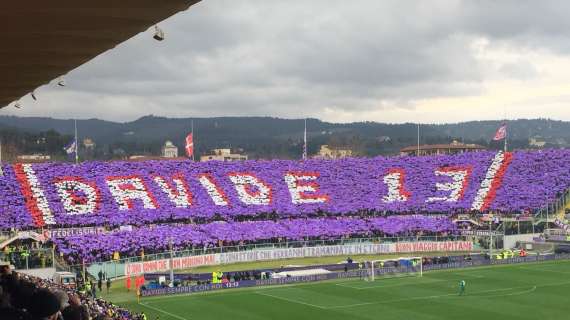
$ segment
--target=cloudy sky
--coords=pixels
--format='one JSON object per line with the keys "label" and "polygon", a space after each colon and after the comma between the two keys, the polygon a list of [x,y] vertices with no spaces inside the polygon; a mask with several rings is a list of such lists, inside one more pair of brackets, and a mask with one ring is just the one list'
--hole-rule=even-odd
{"label": "cloudy sky", "polygon": [[168,38],[162,42],[153,41],[151,31],[139,35],[71,72],[67,77],[67,87],[43,87],[37,90],[40,100],[36,103],[25,97],[22,109],[5,108],[0,113],[33,116],[99,118],[116,121],[130,121],[147,114],[175,117],[240,116],[273,116],[289,118],[313,117],[335,122],[369,121],[392,122],[452,122],[481,119],[546,117],[570,121],[570,1],[496,0],[480,1],[462,0],[351,0],[203,0],[202,2],[160,24]]}

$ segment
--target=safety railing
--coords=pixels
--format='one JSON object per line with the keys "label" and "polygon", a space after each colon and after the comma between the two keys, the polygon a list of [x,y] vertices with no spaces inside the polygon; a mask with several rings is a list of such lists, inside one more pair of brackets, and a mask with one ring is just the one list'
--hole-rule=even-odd
{"label": "safety railing", "polygon": [[546,228],[548,228],[548,225],[554,221],[560,215],[565,214],[566,209],[570,203],[570,189],[568,189],[554,201],[548,204],[544,207],[536,212],[535,217],[535,224],[546,222],[547,224]]}
{"label": "safety railing", "polygon": [[49,268],[54,266],[54,254],[53,249],[49,248],[43,248],[39,249],[31,249],[7,251],[0,251],[0,261],[4,261],[8,262],[18,270],[34,269],[43,268]]}

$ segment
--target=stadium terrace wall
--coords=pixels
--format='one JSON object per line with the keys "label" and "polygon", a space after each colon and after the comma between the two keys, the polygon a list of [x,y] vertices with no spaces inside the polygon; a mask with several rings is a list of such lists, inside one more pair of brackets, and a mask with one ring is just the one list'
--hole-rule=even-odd
{"label": "stadium terrace wall", "polygon": [[345,214],[362,210],[401,212],[438,212],[498,210],[509,211],[526,211],[544,207],[570,186],[570,150],[549,150],[534,152],[478,152],[450,156],[353,158],[337,160],[214,162],[200,163],[189,161],[105,162],[86,162],[79,165],[56,163],[2,165],[4,175],[0,181],[0,228],[19,228],[58,225],[72,226],[142,224],[175,219],[203,218],[210,219],[218,215],[227,219],[235,216],[274,212],[283,217],[304,215],[322,211],[334,214]]}
{"label": "stadium terrace wall", "polygon": [[[167,288],[141,290],[141,297],[148,297],[165,295],[186,294],[242,288],[251,287],[281,285],[310,282],[340,279],[357,278],[362,277],[366,274],[367,270],[362,271],[355,271],[332,273],[317,275],[289,277],[276,279],[254,280],[247,280],[222,284],[208,284]],[[431,265],[424,265],[423,271],[437,270],[458,269],[503,264],[512,264],[559,260],[566,260],[570,259],[570,255],[566,254],[560,254],[558,255],[548,255],[542,256],[520,257],[502,260],[480,260]],[[375,274],[380,277],[386,274],[394,274],[400,272],[408,272],[411,270],[398,270],[398,268],[380,268],[376,270]]]}

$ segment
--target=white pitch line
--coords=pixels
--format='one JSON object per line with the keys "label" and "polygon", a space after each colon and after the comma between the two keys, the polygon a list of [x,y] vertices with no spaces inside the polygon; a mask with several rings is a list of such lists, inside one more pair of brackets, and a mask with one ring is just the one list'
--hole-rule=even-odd
{"label": "white pitch line", "polygon": [[212,297],[239,296],[251,294],[256,293],[253,291],[284,289],[291,289],[299,287],[307,286],[311,286],[323,282],[304,282],[302,283],[295,283],[280,285],[263,286],[259,287],[254,287],[238,288],[237,291],[230,290],[219,290],[199,292],[180,294],[159,296],[155,296],[145,297],[144,300],[152,302],[166,299],[179,298],[197,298]]}
{"label": "white pitch line", "polygon": [[[429,296],[425,296],[410,298],[395,299],[391,300],[382,301],[378,301],[362,303],[347,305],[343,305],[339,306],[331,307],[331,309],[335,309],[346,308],[361,306],[377,304],[384,304],[389,303],[402,302],[418,300],[426,300],[439,298],[444,297],[453,296],[457,296],[457,293],[449,293],[451,294],[435,295]],[[482,291],[476,293],[494,292],[510,290],[513,288],[506,288],[504,289],[500,289],[489,291]]]}
{"label": "white pitch line", "polygon": [[157,311],[175,318],[181,320],[188,320],[188,319],[177,315],[161,309],[149,305],[141,302],[139,304],[150,309]]}
{"label": "white pitch line", "polygon": [[301,301],[296,300],[282,297],[281,296],[273,295],[267,293],[261,292],[255,292],[256,294],[273,298],[293,303],[295,303],[312,307],[324,310],[329,309],[326,307],[308,303]]}
{"label": "white pitch line", "polygon": [[481,279],[485,278],[485,276],[474,274],[472,274],[468,272],[463,273],[463,272],[461,273],[451,273],[453,274],[461,276],[470,277],[474,278]]}
{"label": "white pitch line", "polygon": [[[334,285],[349,288],[356,290],[365,290],[381,288],[388,288],[399,287],[415,285],[422,284],[427,284],[447,281],[448,280],[438,279],[431,279],[428,281],[424,281],[411,283],[407,283],[391,285],[384,285],[380,284],[372,286],[367,286],[361,287],[348,285],[343,283],[338,283]],[[382,280],[376,280],[378,283],[384,281]]]}
{"label": "white pitch line", "polygon": [[559,271],[544,269],[545,268],[527,267],[519,267],[519,269],[535,271],[540,272],[547,272],[561,274],[570,274],[570,272]]}
{"label": "white pitch line", "polygon": [[[370,305],[379,304],[384,304],[402,302],[412,301],[419,300],[425,300],[441,298],[445,297],[458,296],[458,293],[452,293],[448,294],[417,297],[411,298],[406,298],[390,300],[368,302],[348,305],[334,306],[326,309],[339,309]],[[515,287],[489,290],[474,292],[467,296],[485,293],[491,293],[496,292],[507,291],[517,289],[524,289],[530,287],[526,286],[524,287]],[[531,289],[526,291],[531,292],[537,290],[537,285],[531,288]],[[559,285],[567,284],[569,282],[556,284]],[[514,294],[505,294],[510,295],[522,294],[518,292]],[[493,295],[496,296],[506,296],[504,295]]]}
{"label": "white pitch line", "polygon": [[[316,305],[292,299],[286,298],[280,296],[272,295],[267,293],[255,292],[257,294],[266,296],[285,301],[304,305],[325,310],[347,308],[361,306],[392,303],[401,302],[420,300],[426,300],[452,296],[456,296],[459,294],[454,293],[439,295],[425,296],[410,298],[397,299],[381,301],[377,301],[361,303],[347,305],[335,306],[328,307]],[[489,290],[476,292],[472,294],[488,293],[513,290],[518,288],[500,288],[502,289]],[[523,288],[529,288],[527,287],[520,287]]]}
{"label": "white pitch line", "polygon": [[[232,295],[244,295],[251,294],[250,290],[241,289],[239,292],[226,292],[226,290],[220,290],[196,293],[192,293],[171,295],[146,297],[143,300],[149,301],[153,301],[167,299],[186,297],[186,298],[209,297]],[[273,290],[277,288],[299,287],[304,286],[311,286],[322,282],[308,282],[304,283],[290,284],[275,286],[266,286],[254,288],[257,290]],[[504,268],[509,267],[513,267],[513,265],[505,264],[503,265],[497,265],[477,266],[466,269],[461,272],[478,272],[483,270]],[[564,264],[570,264],[570,261],[562,260],[556,261],[543,261],[539,262],[541,266],[557,265]],[[434,274],[445,273],[452,273],[452,269],[442,269],[440,270],[430,270],[429,272]],[[521,265],[529,265],[537,262],[530,262],[528,263],[524,263]],[[129,300],[118,300],[118,302],[126,302]],[[524,268],[523,266],[518,268]],[[254,289],[253,287],[248,289]]]}
{"label": "white pitch line", "polygon": [[378,304],[394,303],[398,302],[402,302],[418,300],[426,300],[456,295],[458,294],[454,293],[452,294],[438,295],[409,298],[398,299],[381,301],[368,302],[355,304],[336,306],[331,307],[328,309],[337,309],[354,307]]}
{"label": "white pitch line", "polygon": [[531,293],[537,290],[537,286],[533,286],[531,289],[523,291],[511,293],[498,295],[487,295],[483,297],[497,297],[512,296],[516,296]]}
{"label": "white pitch line", "polygon": [[[196,293],[151,297],[145,298],[149,301],[154,301],[166,299],[179,298],[183,297],[188,298],[211,297],[217,297],[231,295],[236,295],[237,296],[255,293],[259,293],[259,291],[255,291],[245,290],[237,292],[227,292],[222,290],[220,291],[215,291]],[[315,285],[314,281],[309,283],[304,283],[281,285],[276,287],[272,286],[259,287],[257,290],[291,289],[297,287]],[[512,267],[512,265],[497,265],[491,266],[474,267],[473,270],[466,270],[462,272],[480,271],[483,269],[495,269],[503,267]],[[151,309],[157,309],[157,311],[170,315],[180,320],[189,320],[153,307],[140,302],[141,305],[146,306]],[[303,303],[296,301],[290,301],[318,308],[325,309],[342,308],[346,306],[325,307]],[[563,282],[561,283],[549,284],[537,286],[538,287],[557,286],[570,284],[570,282]],[[561,260],[556,262],[541,262],[541,265],[553,265],[562,264]],[[434,273],[453,273],[449,270],[433,270]],[[541,271],[531,267],[525,267],[530,270]],[[381,302],[372,302],[368,304],[383,303]],[[552,272],[559,273],[558,271],[546,270]],[[418,298],[412,298],[412,300],[418,300]],[[456,294],[451,294],[448,296],[452,296]],[[278,299],[282,298],[273,296]],[[518,268],[526,268],[522,266]],[[270,296],[272,295],[264,294]]]}

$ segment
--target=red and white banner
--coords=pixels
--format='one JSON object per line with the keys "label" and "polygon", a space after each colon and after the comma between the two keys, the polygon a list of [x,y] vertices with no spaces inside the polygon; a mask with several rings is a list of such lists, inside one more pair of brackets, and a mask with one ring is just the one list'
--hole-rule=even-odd
{"label": "red and white banner", "polygon": [[[146,273],[162,272],[170,270],[170,259],[161,259],[163,260],[145,261],[146,262],[129,263],[125,265],[125,275],[128,276],[136,275]],[[200,266],[215,265],[216,263],[215,255],[202,255],[200,256],[193,256],[178,258],[173,258],[172,261],[173,269],[187,269]]]}
{"label": "red and white banner", "polygon": [[446,241],[442,242],[419,242],[397,243],[395,245],[395,253],[411,253],[434,252],[459,252],[472,251],[474,247],[473,242],[467,241]]}
{"label": "red and white banner", "polygon": [[497,130],[493,139],[495,141],[497,141],[505,139],[507,135],[507,126],[508,125],[504,124]]}
{"label": "red and white banner", "polygon": [[186,153],[188,157],[192,157],[194,153],[194,147],[193,138],[193,134],[191,133],[189,134],[188,134],[185,140],[186,143],[185,146]]}
{"label": "red and white banner", "polygon": [[[218,265],[248,262],[287,259],[294,258],[336,256],[373,255],[396,253],[407,253],[440,252],[444,253],[455,252],[468,252],[473,251],[474,247],[472,242],[466,241],[454,241],[432,242],[412,242],[381,244],[364,244],[293,248],[264,250],[254,250],[234,252],[177,258],[172,259],[172,265],[173,269],[178,270],[210,265]],[[125,264],[125,276],[131,276],[146,273],[167,272],[170,268],[170,259],[159,260]]]}

